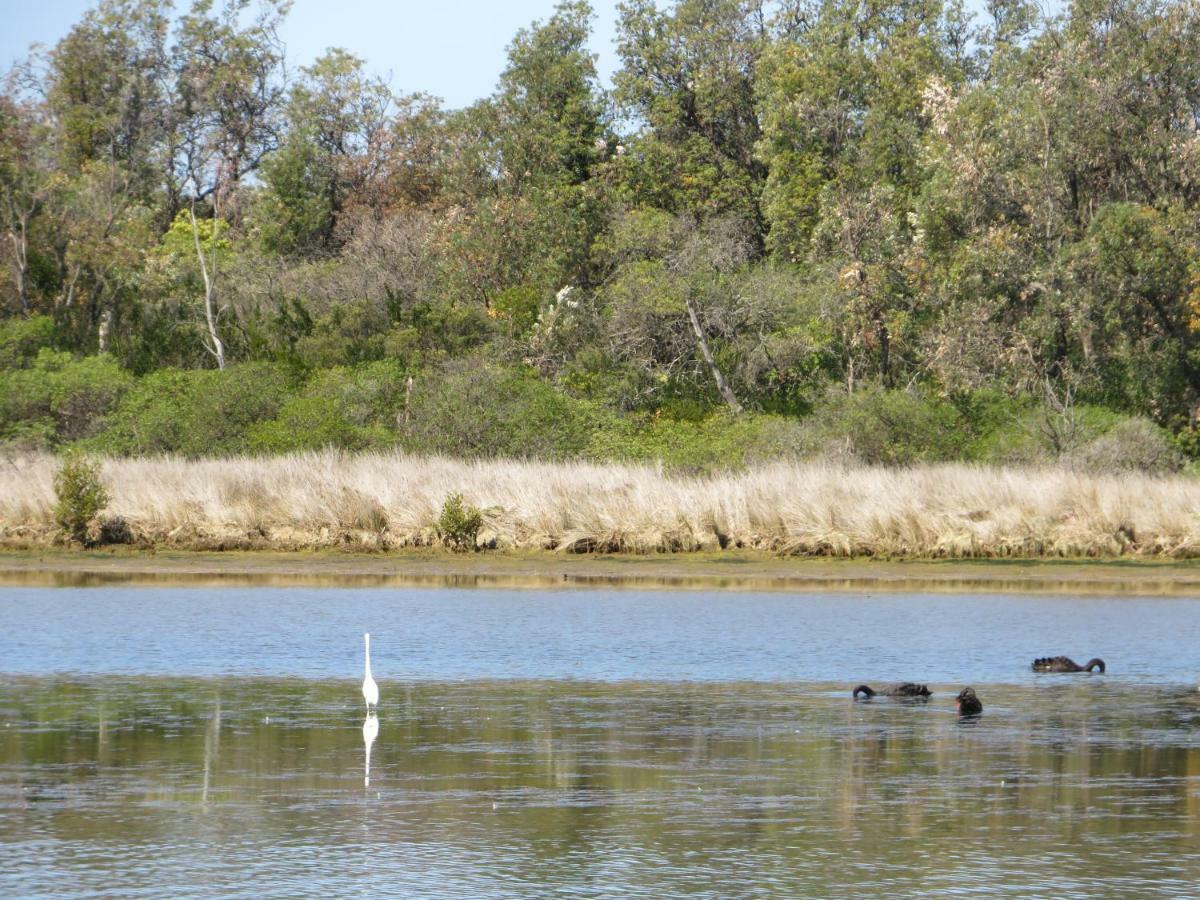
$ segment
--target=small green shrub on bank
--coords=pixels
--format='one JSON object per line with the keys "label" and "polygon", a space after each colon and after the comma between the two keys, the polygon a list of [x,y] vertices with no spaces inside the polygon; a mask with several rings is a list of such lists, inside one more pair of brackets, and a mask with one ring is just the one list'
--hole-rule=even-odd
{"label": "small green shrub on bank", "polygon": [[109,501],[109,496],[101,481],[100,475],[101,467],[99,462],[78,451],[69,451],[63,458],[61,466],[54,477],[54,487],[57,499],[54,509],[55,521],[69,538],[85,543],[89,525]]}
{"label": "small green shrub on bank", "polygon": [[465,503],[462,494],[455,493],[448,496],[442,506],[437,525],[439,537],[445,545],[457,551],[471,550],[475,548],[477,536],[482,526],[482,512],[477,508]]}

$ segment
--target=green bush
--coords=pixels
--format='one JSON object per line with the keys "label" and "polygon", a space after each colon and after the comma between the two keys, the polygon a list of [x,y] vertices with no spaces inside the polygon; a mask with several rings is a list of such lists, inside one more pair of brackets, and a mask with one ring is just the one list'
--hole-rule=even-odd
{"label": "green bush", "polygon": [[86,543],[88,526],[109,501],[109,496],[100,479],[100,463],[77,451],[69,451],[63,458],[62,463],[54,478],[54,487],[57,499],[54,509],[54,516],[57,523],[71,539]]}
{"label": "green bush", "polygon": [[56,435],[51,408],[52,384],[44,371],[23,368],[8,370],[0,370],[0,437],[7,439],[15,437],[19,433],[28,433],[36,431],[45,435],[47,444],[52,444]]}
{"label": "green bush", "polygon": [[781,416],[761,414],[731,415],[721,412],[698,421],[671,419],[664,416],[649,417],[640,423],[633,419],[620,420],[620,426],[596,431],[587,454],[595,459],[661,463],[669,472],[702,473],[741,469],[754,464],[796,457],[801,432],[797,422]]}
{"label": "green bush", "polygon": [[311,379],[301,394],[286,401],[273,420],[253,426],[248,435],[250,447],[257,452],[277,453],[333,447],[350,450],[382,449],[394,445],[397,439],[396,425],[404,405],[407,373],[401,366],[386,360],[353,368],[338,367],[320,372]]}
{"label": "green bush", "polygon": [[502,367],[469,357],[416,375],[408,419],[401,429],[401,444],[411,452],[473,457],[529,457],[547,459],[577,458],[586,454],[596,432],[613,427],[619,418],[585,401],[576,400],[561,393],[529,371]]}
{"label": "green bush", "polygon": [[465,504],[462,494],[455,493],[448,496],[442,506],[437,525],[439,537],[445,545],[457,551],[475,549],[477,536],[482,524],[482,513],[478,508]]}
{"label": "green bush", "polygon": [[51,412],[54,417],[58,440],[68,442],[92,436],[103,429],[106,415],[115,408],[134,383],[133,377],[108,356],[93,356],[73,361],[59,370],[51,380]]}
{"label": "green bush", "polygon": [[1054,408],[1043,403],[1028,403],[1014,409],[1011,415],[992,423],[993,427],[974,441],[972,459],[993,465],[1050,465],[1073,460],[1083,448],[1103,435],[1123,419],[1119,414],[1102,408],[1088,405],[1078,405],[1067,408]]}
{"label": "green bush", "polygon": [[44,435],[46,445],[73,441],[93,435],[103,428],[105,418],[134,383],[133,377],[108,356],[95,356],[76,359],[70,354],[42,348],[29,368],[0,370],[0,439],[14,439],[36,433]]}
{"label": "green bush", "polygon": [[512,287],[500,292],[493,300],[492,307],[498,317],[506,322],[511,335],[521,335],[528,331],[536,321],[542,298],[541,292],[536,285],[525,284]]}
{"label": "green bush", "polygon": [[1181,471],[1185,462],[1184,457],[1172,444],[1166,432],[1147,419],[1140,417],[1134,417],[1117,422],[1105,433],[1083,447],[1076,457],[1077,464],[1084,470],[1103,473],[1140,472],[1151,474],[1163,474]]}
{"label": "green bush", "polygon": [[54,323],[50,316],[36,315],[27,318],[17,317],[0,321],[0,369],[10,369],[30,365],[43,348],[49,348],[53,342],[54,334]]}
{"label": "green bush", "polygon": [[191,457],[227,455],[251,451],[250,430],[256,425],[274,418],[291,395],[292,381],[283,367],[251,362],[221,370],[161,370],[139,380],[108,418],[106,429],[87,443],[91,448],[112,455],[175,453]]}
{"label": "green bush", "polygon": [[329,311],[315,320],[310,331],[295,342],[294,353],[304,366],[315,369],[343,365],[351,365],[380,359],[384,356],[386,339],[390,324],[387,312],[381,305],[364,300],[333,305]]}
{"label": "green bush", "polygon": [[806,454],[850,458],[864,463],[893,466],[960,459],[965,456],[970,444],[971,435],[963,416],[956,406],[947,400],[918,391],[876,390],[847,395],[841,393],[830,396],[804,424],[800,445]]}

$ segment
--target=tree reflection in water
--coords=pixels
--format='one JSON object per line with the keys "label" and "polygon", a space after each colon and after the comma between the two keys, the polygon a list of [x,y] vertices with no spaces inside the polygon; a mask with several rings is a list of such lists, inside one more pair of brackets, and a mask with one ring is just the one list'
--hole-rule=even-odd
{"label": "tree reflection in water", "polygon": [[1187,688],[1106,680],[1054,685],[986,685],[987,713],[968,728],[958,726],[948,685],[931,685],[935,697],[927,705],[853,704],[843,684],[516,681],[407,684],[379,747],[377,716],[358,721],[354,684],[296,680],[112,678],[0,678],[0,895],[23,896],[55,877],[75,891],[138,893],[168,882],[201,894],[237,893],[221,880],[232,871],[286,872],[302,858],[306,888],[341,895],[355,889],[338,859],[364,848],[365,795],[356,786],[359,763],[369,787],[371,757],[389,776],[370,793],[371,875],[401,894],[435,883],[456,886],[447,895],[488,897],[571,892],[661,896],[934,894],[988,890],[1001,880],[1013,894],[1101,894],[1119,884],[1122,897],[1179,895],[1200,879],[1200,694]]}

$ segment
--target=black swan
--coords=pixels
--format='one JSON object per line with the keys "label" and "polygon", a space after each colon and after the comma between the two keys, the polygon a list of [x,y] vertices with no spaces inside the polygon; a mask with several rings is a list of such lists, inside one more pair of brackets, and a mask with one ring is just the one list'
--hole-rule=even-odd
{"label": "black swan", "polygon": [[1093,658],[1082,666],[1065,656],[1052,657],[1035,659],[1032,665],[1032,670],[1036,672],[1065,673],[1091,672],[1094,668],[1098,668],[1100,673],[1104,673],[1106,669],[1104,661],[1098,658]]}
{"label": "black swan", "polygon": [[959,715],[964,716],[970,716],[979,715],[982,711],[983,707],[973,688],[968,687],[959,692],[956,698],[956,707]]}
{"label": "black swan", "polygon": [[880,695],[893,698],[906,699],[925,699],[932,695],[926,685],[907,682],[883,688],[877,691],[866,685],[860,685],[853,690],[853,697],[857,700],[861,694],[868,698]]}

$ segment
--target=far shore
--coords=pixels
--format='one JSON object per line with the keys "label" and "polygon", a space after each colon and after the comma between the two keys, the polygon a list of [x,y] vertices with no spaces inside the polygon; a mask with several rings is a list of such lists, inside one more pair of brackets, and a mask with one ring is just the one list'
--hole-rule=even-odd
{"label": "far shore", "polygon": [[[466,460],[387,453],[348,454],[328,451],[271,457],[103,459],[91,477],[105,500],[101,509],[78,512],[88,524],[82,540],[144,552],[376,553],[383,558],[440,548],[436,558],[453,558],[448,547],[520,556],[555,551],[545,558],[617,554],[635,561],[665,554],[697,558],[670,563],[668,577],[710,565],[729,573],[743,553],[796,557],[795,567],[766,568],[764,577],[820,570],[802,558],[953,560],[995,559],[1152,560],[1171,563],[1200,557],[1200,478],[1136,474],[1096,475],[1062,469],[1030,469],[934,464],[895,469],[814,461],[778,462],[706,475],[665,472],[653,466],[609,463]],[[65,525],[56,508],[59,459],[36,454],[0,468],[0,550],[50,551],[62,542]],[[580,568],[581,577],[607,571],[608,563]],[[431,568],[453,572],[463,563],[439,562]]]}
{"label": "far shore", "polygon": [[552,552],[501,552],[454,554],[432,548],[386,553],[233,551],[229,552],[137,551],[122,548],[90,551],[32,550],[0,552],[0,586],[106,586],[433,587],[516,589],[665,589],[799,592],[1007,593],[1154,596],[1200,596],[1200,562],[1128,560],[910,560],[793,558],[756,551],[727,551],[715,553],[630,555],[569,555]]}

